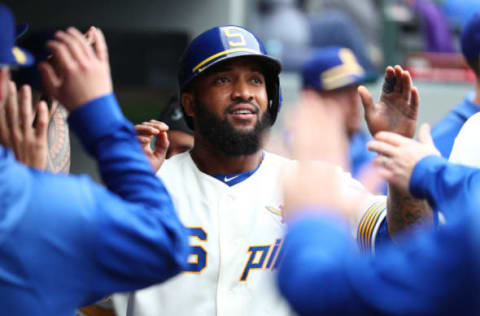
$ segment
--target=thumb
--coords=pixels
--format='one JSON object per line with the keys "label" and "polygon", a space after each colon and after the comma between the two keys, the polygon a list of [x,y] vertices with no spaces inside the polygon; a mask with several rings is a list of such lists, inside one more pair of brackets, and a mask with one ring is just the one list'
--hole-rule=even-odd
{"label": "thumb", "polygon": [[430,127],[428,123],[423,123],[420,128],[418,136],[418,139],[421,143],[434,146],[434,144],[430,131]]}
{"label": "thumb", "polygon": [[365,114],[365,116],[368,116],[369,114],[373,109],[374,105],[373,103],[373,99],[370,93],[367,88],[363,86],[359,86],[357,91],[358,91],[362,104],[364,108]]}

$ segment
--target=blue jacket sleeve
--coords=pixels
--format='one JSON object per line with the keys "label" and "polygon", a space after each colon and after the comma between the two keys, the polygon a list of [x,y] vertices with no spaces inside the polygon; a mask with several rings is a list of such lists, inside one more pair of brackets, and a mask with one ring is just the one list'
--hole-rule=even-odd
{"label": "blue jacket sleeve", "polygon": [[[185,230],[178,218],[170,198],[162,182],[155,175],[137,141],[133,127],[122,115],[112,94],[97,99],[74,111],[69,118],[70,123],[89,152],[98,159],[99,168],[108,188],[98,185],[85,176],[54,175],[30,169],[14,161],[12,153],[1,148],[0,156],[0,204],[4,213],[0,218],[0,253],[2,260],[0,267],[0,303],[13,314],[32,315],[39,311],[48,314],[69,315],[75,307],[85,305],[113,292],[138,289],[166,280],[181,271],[187,260],[188,240]],[[16,285],[11,287],[13,279]]]}
{"label": "blue jacket sleeve", "polygon": [[[136,138],[136,134],[131,123],[125,119],[120,110],[113,94],[111,94],[88,103],[71,114],[69,118],[69,123],[89,152],[96,157],[102,178],[110,192],[96,186],[92,187],[91,192],[98,210],[103,212],[98,225],[94,225],[97,230],[98,241],[96,257],[104,271],[113,270],[120,276],[127,278],[130,282],[134,281],[135,287],[148,285],[154,282],[160,282],[179,272],[186,262],[187,244],[186,233],[178,218],[168,192],[159,178],[154,175],[153,171]],[[129,286],[115,291],[131,289],[133,284]]]}
{"label": "blue jacket sleeve", "polygon": [[415,166],[410,179],[410,190],[413,195],[418,198],[427,199],[432,208],[442,210],[448,222],[449,221],[459,219],[465,216],[466,212],[474,212],[480,208],[480,200],[471,198],[479,195],[480,191],[480,169],[449,163],[446,159],[436,156],[427,156],[418,162]]}
{"label": "blue jacket sleeve", "polygon": [[278,283],[281,292],[300,315],[449,315],[453,311],[459,314],[471,314],[478,306],[475,294],[478,289],[479,279],[477,269],[478,259],[475,254],[476,239],[469,226],[461,225],[450,226],[438,232],[424,235],[400,245],[391,245],[377,250],[376,257],[363,256],[356,252],[346,230],[330,218],[310,216],[290,226],[285,242],[285,255],[278,274]]}

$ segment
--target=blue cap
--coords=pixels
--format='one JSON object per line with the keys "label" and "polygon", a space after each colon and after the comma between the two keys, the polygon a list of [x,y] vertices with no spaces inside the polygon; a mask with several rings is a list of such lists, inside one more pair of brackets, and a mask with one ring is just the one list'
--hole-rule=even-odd
{"label": "blue cap", "polygon": [[477,59],[480,54],[480,12],[477,12],[471,17],[465,25],[461,33],[461,46],[462,52],[464,56],[467,60]]}
{"label": "blue cap", "polygon": [[316,50],[304,65],[302,70],[303,88],[310,88],[322,91],[328,91],[343,88],[351,85],[363,83],[367,78],[364,70],[357,60],[351,49],[332,46]]}
{"label": "blue cap", "polygon": [[25,25],[21,25],[17,28],[15,24],[15,20],[9,8],[0,3],[0,65],[13,65],[28,66],[33,64],[34,59],[32,54],[25,50],[15,46],[15,41],[18,35],[22,35],[17,33],[17,31],[22,32],[26,30]]}

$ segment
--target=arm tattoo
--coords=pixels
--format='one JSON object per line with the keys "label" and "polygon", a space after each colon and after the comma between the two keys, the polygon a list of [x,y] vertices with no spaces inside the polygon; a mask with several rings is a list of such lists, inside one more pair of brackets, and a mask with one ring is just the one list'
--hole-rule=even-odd
{"label": "arm tattoo", "polygon": [[387,223],[389,235],[394,239],[396,234],[401,232],[410,234],[421,229],[424,229],[432,225],[433,221],[432,211],[425,200],[420,200],[416,199],[408,193],[400,191],[390,184],[387,201]]}
{"label": "arm tattoo", "polygon": [[47,170],[56,173],[68,173],[70,169],[70,144],[69,131],[67,121],[67,111],[62,105],[58,104],[55,109],[54,109],[49,121],[47,138],[48,144]]}

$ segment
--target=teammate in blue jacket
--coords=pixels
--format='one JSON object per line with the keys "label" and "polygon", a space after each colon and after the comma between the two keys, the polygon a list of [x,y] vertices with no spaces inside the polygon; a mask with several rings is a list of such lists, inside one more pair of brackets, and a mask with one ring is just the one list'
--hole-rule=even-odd
{"label": "teammate in blue jacket", "polygon": [[[285,256],[278,275],[278,282],[281,292],[300,315],[449,315],[453,314],[470,315],[478,313],[480,305],[477,298],[480,282],[478,247],[480,243],[480,217],[478,213],[480,202],[477,194],[480,190],[480,170],[448,163],[444,158],[439,157],[427,127],[421,127],[419,138],[421,143],[390,133],[379,133],[369,147],[382,155],[376,158],[376,165],[381,165],[380,174],[399,187],[410,190],[415,197],[427,199],[433,207],[445,210],[448,224],[435,231],[420,233],[414,239],[408,238],[396,244],[377,249],[375,257],[362,256],[356,251],[345,225],[349,206],[340,198],[339,191],[331,177],[332,172],[324,167],[319,170],[313,168],[312,164],[301,163],[299,173],[286,184],[286,209],[289,220],[289,228],[285,243]],[[321,120],[309,113],[306,117],[315,117],[313,124],[319,124],[327,129],[335,115],[329,113]],[[317,142],[335,142],[335,133],[331,128],[328,132],[329,138]],[[322,193],[314,189],[323,183],[330,183]],[[309,149],[304,149],[299,156],[304,158]],[[308,124],[303,124],[301,128],[308,128]],[[341,211],[332,212],[333,208]]]}
{"label": "teammate in blue jacket", "polygon": [[[32,140],[32,131],[37,132],[29,123],[19,124],[31,105],[28,88],[22,88],[18,98],[14,84],[9,84],[9,65],[27,64],[29,54],[19,48],[13,48],[15,28],[13,16],[7,7],[0,5],[0,119],[0,141],[0,304],[4,315],[73,315],[76,307],[89,304],[115,291],[129,291],[163,281],[180,272],[186,260],[188,245],[184,229],[177,217],[170,198],[162,183],[154,174],[136,139],[133,127],[122,114],[113,95],[106,45],[101,31],[95,30],[95,44],[93,49],[79,31],[73,28],[55,33],[55,39],[47,44],[58,64],[57,70],[47,64],[40,65],[48,91],[70,111],[69,123],[91,155],[97,158],[100,171],[108,189],[99,186],[85,176],[74,177],[41,172],[17,162],[12,151],[4,146],[18,146],[24,140]],[[40,125],[45,124],[45,116],[39,115]],[[40,104],[40,114],[46,111],[45,104]]]}

